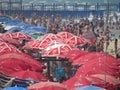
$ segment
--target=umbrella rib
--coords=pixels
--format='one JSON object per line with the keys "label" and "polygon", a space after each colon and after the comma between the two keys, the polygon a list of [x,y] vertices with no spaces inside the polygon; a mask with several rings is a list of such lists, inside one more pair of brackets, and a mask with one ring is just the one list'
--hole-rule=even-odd
{"label": "umbrella rib", "polygon": [[8,47],[10,51],[12,51],[10,47],[5,43],[5,44],[7,47],[7,49]]}

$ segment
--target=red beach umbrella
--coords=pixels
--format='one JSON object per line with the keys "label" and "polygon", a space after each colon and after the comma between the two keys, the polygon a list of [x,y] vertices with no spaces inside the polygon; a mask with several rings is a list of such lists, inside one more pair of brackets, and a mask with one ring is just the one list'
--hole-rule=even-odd
{"label": "red beach umbrella", "polygon": [[102,80],[106,80],[104,81],[115,86],[120,85],[120,80],[114,77],[114,76],[102,74],[95,74],[91,75],[91,77],[98,78]]}
{"label": "red beach umbrella", "polygon": [[0,67],[0,72],[10,75],[9,74],[16,72],[16,71],[9,69],[4,68],[6,67]]}
{"label": "red beach umbrella", "polygon": [[97,59],[98,61],[98,59],[101,60],[101,59],[105,61],[106,59],[107,63],[111,64],[109,65],[113,64],[114,65],[118,62],[120,61],[116,60],[116,58],[115,58],[111,55],[100,52],[92,52],[90,53],[84,55],[84,56],[76,58],[73,62],[73,64],[84,64],[91,60]]}
{"label": "red beach umbrella", "polygon": [[69,58],[70,63],[71,62],[84,55],[88,54],[88,52],[77,49],[78,50],[71,50],[69,53],[68,52],[66,57]]}
{"label": "red beach umbrella", "polygon": [[32,68],[30,68],[34,71],[38,71],[41,72],[43,67],[43,64],[42,63],[37,61],[32,57],[24,53],[20,53],[11,52],[7,53],[1,53],[0,56],[0,60],[10,59],[17,60],[15,59],[20,60],[22,60],[29,64]]}
{"label": "red beach umbrella", "polygon": [[15,72],[25,70],[32,70],[32,67],[26,62],[22,60],[14,59],[10,59],[6,58],[8,59],[0,60],[0,66],[1,68],[5,68],[9,70],[13,70]]}

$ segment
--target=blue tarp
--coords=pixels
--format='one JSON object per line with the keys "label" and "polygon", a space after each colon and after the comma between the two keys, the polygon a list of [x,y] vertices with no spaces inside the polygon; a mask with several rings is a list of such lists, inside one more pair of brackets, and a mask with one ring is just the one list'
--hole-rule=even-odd
{"label": "blue tarp", "polygon": [[5,16],[6,17],[0,17],[0,22],[5,22],[9,20],[10,20],[10,18]]}
{"label": "blue tarp", "polygon": [[[38,33],[46,34],[48,30],[46,27],[40,26],[33,26],[28,24],[15,19],[11,19],[7,17],[2,17],[1,19],[0,17],[0,21],[5,23],[3,24],[6,26],[17,26],[14,28],[9,28],[11,29],[7,31],[10,32],[12,32],[12,30],[17,29],[17,30],[22,32],[27,34],[31,34]],[[22,30],[23,31],[21,31],[21,30]]]}
{"label": "blue tarp", "polygon": [[105,90],[105,89],[100,87],[94,86],[83,86],[85,87],[81,87],[74,90]]}
{"label": "blue tarp", "polygon": [[60,81],[60,79],[63,77],[65,77],[65,68],[61,68],[63,67],[59,68],[56,68],[56,77],[57,81],[61,82]]}
{"label": "blue tarp", "polygon": [[48,29],[46,27],[40,26],[32,26],[27,28],[26,29],[26,30],[30,30],[41,31],[46,31]]}
{"label": "blue tarp", "polygon": [[11,87],[5,88],[2,90],[28,90],[28,89],[23,87],[19,87],[15,86],[16,87]]}
{"label": "blue tarp", "polygon": [[33,26],[29,27],[29,26],[25,28],[22,32],[23,32],[30,35],[37,33],[46,34],[48,30],[46,27],[40,26]]}
{"label": "blue tarp", "polygon": [[17,27],[13,27],[9,28],[7,32],[11,32],[16,31],[18,32],[24,29],[20,27],[15,26]]}

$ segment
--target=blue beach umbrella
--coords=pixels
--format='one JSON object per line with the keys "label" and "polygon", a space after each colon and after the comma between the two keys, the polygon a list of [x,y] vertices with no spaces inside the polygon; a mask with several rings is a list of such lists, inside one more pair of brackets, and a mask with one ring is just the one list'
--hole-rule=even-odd
{"label": "blue beach umbrella", "polygon": [[26,29],[26,30],[30,30],[41,31],[46,31],[48,29],[46,27],[40,26],[32,26],[27,28]]}
{"label": "blue beach umbrella", "polygon": [[24,29],[20,27],[15,26],[17,27],[12,27],[7,30],[10,31],[10,32],[15,30],[20,31]]}
{"label": "blue beach umbrella", "polygon": [[107,90],[105,89],[100,87],[94,86],[83,86],[85,87],[81,87],[74,90]]}
{"label": "blue beach umbrella", "polygon": [[13,87],[4,88],[3,90],[29,90],[27,88],[15,86]]}
{"label": "blue beach umbrella", "polygon": [[33,26],[29,27],[25,28],[26,29],[21,32],[28,33],[30,35],[37,33],[46,34],[48,30],[46,27],[40,26]]}

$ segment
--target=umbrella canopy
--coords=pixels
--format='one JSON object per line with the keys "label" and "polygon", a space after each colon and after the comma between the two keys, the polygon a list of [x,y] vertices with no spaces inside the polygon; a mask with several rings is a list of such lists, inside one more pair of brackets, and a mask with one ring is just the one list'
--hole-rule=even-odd
{"label": "umbrella canopy", "polygon": [[112,64],[113,65],[117,63],[118,62],[120,62],[115,59],[117,58],[115,58],[111,55],[101,52],[92,52],[90,53],[89,53],[81,57],[76,58],[73,62],[73,64],[84,64],[91,60],[92,60],[96,59],[105,61],[106,59],[106,62],[110,64],[111,65]]}
{"label": "umbrella canopy", "polygon": [[57,34],[57,38],[58,36],[63,42],[70,38],[74,36],[72,33],[66,32],[61,32]]}
{"label": "umbrella canopy", "polygon": [[2,38],[5,39],[5,40],[10,38],[11,39],[21,40],[25,40],[28,41],[26,40],[31,41],[34,39],[32,37],[26,34],[19,32],[15,32],[13,33],[6,33],[2,35]]}
{"label": "umbrella canopy", "polygon": [[5,30],[9,30],[6,32],[11,32],[11,33],[15,31],[18,32],[24,29],[22,28],[17,26],[13,26],[11,27],[6,27]]}
{"label": "umbrella canopy", "polygon": [[86,75],[99,74],[104,74],[111,75],[117,77],[119,76],[119,68],[114,67],[116,68],[112,67],[114,66],[110,67],[109,65],[106,65],[102,63],[98,63],[90,64],[92,63],[88,63],[84,65],[81,65],[83,66],[79,68],[76,74],[76,76],[84,75],[82,76]]}
{"label": "umbrella canopy", "polygon": [[119,85],[119,80],[118,80],[112,76],[107,76],[106,74],[106,81],[105,79],[105,75],[103,75],[103,77],[98,75],[98,78],[96,74],[96,77],[90,76],[91,75],[85,76],[76,76],[75,74],[75,76],[68,80],[63,83],[65,85],[66,85],[73,90],[75,90],[75,88],[79,88],[85,86],[91,85],[98,86],[104,88],[106,88],[108,90],[115,90],[116,86]]}
{"label": "umbrella canopy", "polygon": [[41,39],[32,41],[28,43],[24,46],[23,45],[23,49],[43,49],[49,46],[49,44],[50,44],[55,41],[59,41],[58,40],[56,36],[52,34],[48,34],[48,35],[42,37]]}
{"label": "umbrella canopy", "polygon": [[1,38],[6,42],[14,45],[19,46],[23,44],[23,40],[28,41],[32,41],[34,39],[32,37],[19,32],[15,32],[17,33],[8,33],[2,34]]}
{"label": "umbrella canopy", "polygon": [[[22,60],[14,59],[9,59],[11,58],[7,59],[9,58],[0,60],[0,67],[2,68],[6,68],[7,70],[11,70],[15,72],[21,71],[24,70],[33,70],[30,68],[32,68],[28,63]],[[4,70],[3,71],[4,73]],[[13,73],[13,72],[12,71],[12,73]]]}
{"label": "umbrella canopy", "polygon": [[76,50],[78,49],[74,46],[69,45],[65,44],[55,44],[57,45],[48,46],[50,47],[46,48],[44,54],[43,52],[43,56],[55,56],[66,57],[67,53],[68,53],[72,50]]}
{"label": "umbrella canopy", "polygon": [[41,39],[49,38],[53,40],[55,40],[59,39],[56,34],[48,33],[50,34],[45,34]]}
{"label": "umbrella canopy", "polygon": [[18,60],[22,60],[29,64],[32,68],[31,67],[32,71],[37,71],[41,72],[43,67],[43,64],[39,61],[40,62],[37,61],[32,57],[24,53],[8,52],[6,53],[1,53],[0,56],[0,60],[11,59],[16,60],[14,59]]}
{"label": "umbrella canopy", "polygon": [[15,72],[17,72],[11,69],[7,69],[4,67],[0,67],[0,72],[1,72],[9,75],[10,74]]}
{"label": "umbrella canopy", "polygon": [[0,37],[0,42],[4,42],[5,41],[1,38]]}
{"label": "umbrella canopy", "polygon": [[[84,58],[79,61],[79,64],[83,64],[83,66],[79,68],[77,73],[75,74],[79,75],[80,74],[85,75],[86,74],[87,75],[96,73],[100,73],[105,74],[105,73],[109,75],[112,75],[116,77],[119,77],[119,72],[120,74],[119,69],[120,71],[119,65],[120,67],[120,61],[119,61],[115,58],[108,55],[107,57],[105,56],[100,56],[98,57],[95,55],[94,54],[95,58],[87,59],[89,58],[85,59],[87,58],[84,59]],[[82,60],[84,61],[81,61]]]}
{"label": "umbrella canopy", "polygon": [[100,87],[94,86],[83,86],[85,87],[81,87],[74,90],[105,90],[105,89]]}
{"label": "umbrella canopy", "polygon": [[15,86],[16,87],[10,87],[2,89],[4,90],[29,90],[27,88]]}
{"label": "umbrella canopy", "polygon": [[65,41],[65,44],[69,44],[80,45],[81,43],[81,45],[85,44],[90,43],[87,39],[78,37],[77,36],[73,36],[69,38]]}
{"label": "umbrella canopy", "polygon": [[41,26],[32,26],[25,29],[26,30],[35,30],[40,31],[44,31],[49,30],[45,27]]}
{"label": "umbrella canopy", "polygon": [[27,88],[30,90],[71,90],[69,89],[65,86],[59,83],[55,82],[39,82],[41,83],[37,83],[32,85]]}
{"label": "umbrella canopy", "polygon": [[23,32],[30,34],[39,33],[41,33],[46,34],[48,30],[46,27],[40,26],[27,26],[29,27],[25,27]]}
{"label": "umbrella canopy", "polygon": [[27,79],[30,80],[40,81],[44,82],[42,81],[48,81],[48,78],[46,77],[42,74],[34,71],[18,71],[20,72],[15,72],[11,74],[10,75],[17,78]]}
{"label": "umbrella canopy", "polygon": [[92,76],[90,77],[97,78],[102,80],[106,80],[104,81],[106,82],[113,85],[114,87],[120,85],[120,80],[119,80],[113,76],[109,75],[105,74],[107,75],[101,74],[94,74],[89,76]]}
{"label": "umbrella canopy", "polygon": [[12,52],[16,52],[20,53],[22,51],[19,50],[14,46],[10,44],[4,42],[0,42],[0,53]]}
{"label": "umbrella canopy", "polygon": [[79,77],[75,76],[71,78],[70,79],[64,82],[63,81],[63,85],[64,85],[68,86],[71,90],[75,90],[74,89],[79,87],[86,86],[90,85],[91,83],[88,79],[88,78],[83,76]]}
{"label": "umbrella canopy", "polygon": [[84,55],[88,54],[88,52],[77,49],[78,50],[72,50],[68,53],[67,53],[66,57],[70,59],[69,60],[71,63],[73,60],[77,60],[75,59]]}

